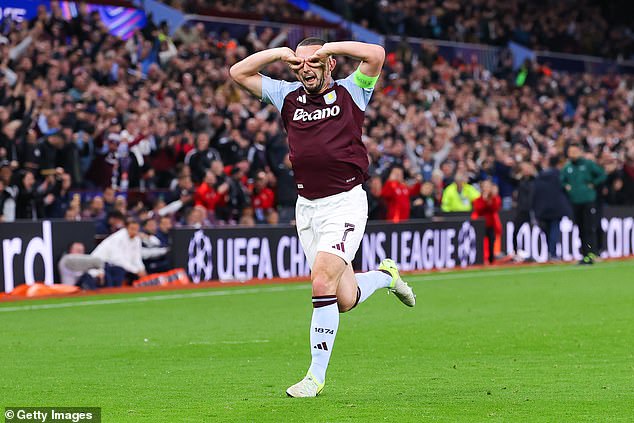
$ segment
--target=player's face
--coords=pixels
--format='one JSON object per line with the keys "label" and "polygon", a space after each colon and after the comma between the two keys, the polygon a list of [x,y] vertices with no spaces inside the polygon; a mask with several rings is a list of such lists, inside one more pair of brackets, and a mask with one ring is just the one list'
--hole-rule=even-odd
{"label": "player's face", "polygon": [[304,60],[303,66],[300,69],[296,74],[300,82],[301,82],[308,93],[317,93],[323,90],[329,80],[334,63],[332,58],[327,59],[318,66],[312,66],[307,63],[306,60],[322,47],[318,45],[312,46],[302,46],[297,48],[296,52],[296,56]]}

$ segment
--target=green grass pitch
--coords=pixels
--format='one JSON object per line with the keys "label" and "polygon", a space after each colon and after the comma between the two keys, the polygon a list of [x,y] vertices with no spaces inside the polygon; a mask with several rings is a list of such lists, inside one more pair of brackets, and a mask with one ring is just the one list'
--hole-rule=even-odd
{"label": "green grass pitch", "polygon": [[287,399],[285,389],[303,376],[309,363],[308,328],[311,310],[309,284],[272,285],[75,298],[0,304],[0,392],[1,406],[100,406],[104,422],[248,422],[444,421],[563,422],[634,421],[634,261],[602,263],[589,268],[566,265],[427,274],[408,277],[418,295],[418,306],[412,310],[401,305],[395,297],[379,292],[350,313],[342,315],[325,390],[317,399]]}

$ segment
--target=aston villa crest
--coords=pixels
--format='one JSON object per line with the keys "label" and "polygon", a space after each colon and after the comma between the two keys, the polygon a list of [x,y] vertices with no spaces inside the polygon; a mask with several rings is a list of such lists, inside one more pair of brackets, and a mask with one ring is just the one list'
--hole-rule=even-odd
{"label": "aston villa crest", "polygon": [[324,99],[326,104],[328,105],[333,104],[336,100],[336,92],[334,91],[332,91],[324,95]]}

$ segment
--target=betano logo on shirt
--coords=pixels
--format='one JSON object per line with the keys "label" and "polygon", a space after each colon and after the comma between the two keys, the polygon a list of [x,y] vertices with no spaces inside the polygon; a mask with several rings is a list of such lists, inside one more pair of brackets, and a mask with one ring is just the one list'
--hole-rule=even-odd
{"label": "betano logo on shirt", "polygon": [[322,109],[318,109],[311,112],[305,110],[300,108],[295,110],[293,117],[293,121],[314,121],[336,116],[340,115],[340,108],[338,105],[334,105],[334,106]]}

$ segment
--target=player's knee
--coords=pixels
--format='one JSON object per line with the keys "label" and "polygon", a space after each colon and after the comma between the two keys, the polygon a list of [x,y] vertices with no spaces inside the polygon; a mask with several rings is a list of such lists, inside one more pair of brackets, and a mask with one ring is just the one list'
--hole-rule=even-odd
{"label": "player's knee", "polygon": [[339,301],[339,298],[337,303],[339,312],[342,313],[344,313],[351,310],[353,308],[354,308],[355,303],[353,302]]}
{"label": "player's knee", "polygon": [[312,287],[313,291],[313,295],[331,295],[336,293],[336,280],[330,275],[326,272],[314,272],[311,276]]}

